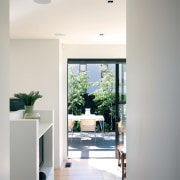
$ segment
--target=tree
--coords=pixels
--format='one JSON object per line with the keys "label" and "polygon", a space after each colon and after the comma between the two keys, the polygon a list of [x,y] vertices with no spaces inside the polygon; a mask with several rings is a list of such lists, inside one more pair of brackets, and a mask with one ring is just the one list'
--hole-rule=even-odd
{"label": "tree", "polygon": [[94,92],[89,95],[94,95],[94,99],[93,100],[97,105],[98,107],[96,113],[101,114],[105,114],[105,112],[109,112],[109,114],[111,118],[111,129],[113,125],[113,123],[112,125],[114,114],[115,116],[115,110],[113,104],[114,106],[115,100],[115,80],[114,71],[106,67],[107,66],[97,65],[99,66],[99,70],[102,74],[100,81],[94,83],[93,85],[98,87]]}
{"label": "tree", "polygon": [[89,86],[90,83],[88,81],[88,76],[87,72],[79,72],[77,71],[72,67],[69,68],[68,77],[68,110],[71,111],[72,114],[76,115],[81,113],[80,110],[81,112],[80,108],[85,104],[85,100],[83,96]]}

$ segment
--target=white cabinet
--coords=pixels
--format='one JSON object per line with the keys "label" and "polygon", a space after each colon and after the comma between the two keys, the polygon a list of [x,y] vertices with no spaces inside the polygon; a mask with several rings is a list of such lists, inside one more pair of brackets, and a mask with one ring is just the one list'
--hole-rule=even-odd
{"label": "white cabinet", "polygon": [[[20,110],[21,111],[11,112],[10,115],[10,180],[39,180],[39,172],[41,171],[45,173],[48,180],[54,180],[54,126],[53,128],[54,115],[53,111],[38,111],[41,116],[40,120],[36,119],[23,119],[23,115],[24,111]],[[43,135],[43,146],[42,151],[39,152],[39,140]],[[39,157],[43,151],[43,165],[39,168]]]}

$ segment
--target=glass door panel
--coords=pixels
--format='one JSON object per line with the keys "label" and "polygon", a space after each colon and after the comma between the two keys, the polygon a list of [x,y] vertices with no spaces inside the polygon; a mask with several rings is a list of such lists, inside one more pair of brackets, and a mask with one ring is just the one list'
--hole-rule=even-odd
{"label": "glass door panel", "polygon": [[[119,133],[118,128],[115,127],[118,122],[123,122],[123,126],[125,127],[126,119],[126,67],[125,60],[88,60],[75,60],[71,59],[68,63],[68,114],[81,115],[85,114],[85,109],[90,108],[91,114],[102,115],[104,116],[104,126],[105,136],[99,136],[100,138],[104,138],[104,140],[98,140],[98,135],[97,138],[96,144],[92,141],[93,145],[88,144],[89,149],[84,153],[83,151],[87,148],[82,147],[84,142],[79,140],[80,136],[78,136],[78,131],[80,132],[79,126],[79,122],[75,122],[73,132],[68,134],[72,137],[68,139],[68,156],[68,157],[73,158],[69,155],[73,152],[78,154],[76,158],[99,158],[108,158],[112,158],[116,156],[116,146],[120,143],[119,138]],[[103,145],[106,149],[101,152],[107,151],[107,153],[104,157],[100,157],[103,153],[97,152],[99,151],[95,149],[91,149],[102,145],[102,141],[104,143]],[[111,137],[113,141],[110,147],[106,146],[106,139],[108,143],[108,141]],[[79,93],[81,88],[84,88],[83,85],[84,84],[88,86],[80,92],[82,93],[78,95],[77,93]],[[97,122],[97,131],[103,130],[102,129]],[[74,85],[76,87],[71,94],[71,92]],[[83,154],[88,154],[88,156],[84,157]],[[84,81],[85,79],[86,83],[82,83]],[[101,145],[97,144],[101,142]],[[111,146],[114,149],[110,149]],[[108,154],[112,154],[109,157]],[[91,143],[91,141],[88,142]],[[90,155],[93,154],[93,156]]]}

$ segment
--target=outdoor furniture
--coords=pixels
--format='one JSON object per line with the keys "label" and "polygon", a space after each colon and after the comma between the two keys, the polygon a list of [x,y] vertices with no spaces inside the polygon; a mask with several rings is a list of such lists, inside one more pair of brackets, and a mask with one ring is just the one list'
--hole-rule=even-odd
{"label": "outdoor furniture", "polygon": [[119,144],[124,145],[125,143],[125,139],[126,129],[122,122],[123,121],[121,121],[117,123],[118,127],[118,132],[119,140]]}
{"label": "outdoor furniture", "polygon": [[84,120],[95,120],[97,122],[98,121],[100,125],[101,131],[103,134],[103,138],[104,136],[104,117],[102,115],[98,115],[92,114],[88,115],[82,114],[84,115],[75,115],[69,114],[68,117],[68,119],[72,119],[74,121],[80,121],[80,122]]}
{"label": "outdoor furniture", "polygon": [[124,180],[125,177],[126,179],[126,147],[122,145],[119,145],[117,148],[117,154],[118,162],[118,166],[121,167],[122,173],[122,180]]}
{"label": "outdoor furniture", "polygon": [[80,122],[81,136],[82,139],[82,132],[94,132],[95,140],[96,143],[96,120],[94,119],[82,119]]}
{"label": "outdoor furniture", "polygon": [[73,132],[74,122],[72,119],[68,119],[68,132],[71,132],[72,133],[71,136],[71,142],[72,140]]}

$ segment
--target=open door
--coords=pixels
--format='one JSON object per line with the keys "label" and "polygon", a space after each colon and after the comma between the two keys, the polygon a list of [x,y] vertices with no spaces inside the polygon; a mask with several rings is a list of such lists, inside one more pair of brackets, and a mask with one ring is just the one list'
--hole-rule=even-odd
{"label": "open door", "polygon": [[[78,87],[77,90],[68,95],[68,101],[67,106],[68,110],[68,114],[80,115],[85,113],[86,108],[91,108],[91,114],[103,114],[105,120],[104,123],[104,129],[106,138],[98,141],[98,136],[97,140],[95,145],[93,140],[93,145],[87,143],[89,142],[77,140],[78,133],[77,133],[79,126],[78,121],[74,123],[74,129],[68,133],[71,137],[67,138],[68,143],[68,147],[67,152],[69,158],[115,158],[116,154],[116,146],[120,143],[120,139],[118,131],[117,123],[121,121],[125,124],[126,118],[126,113],[125,109],[126,105],[126,59],[68,59],[68,77],[70,74],[70,68],[75,68],[75,71],[70,75],[75,75],[68,80],[68,93],[70,90],[72,85]],[[106,86],[113,86],[112,90],[103,94],[107,96],[107,102],[103,104],[106,109],[101,109],[102,106],[96,102],[96,103],[93,102],[91,94],[95,95],[95,91],[103,85],[102,89]],[[83,89],[84,94],[83,97],[86,100],[83,102],[80,96],[76,96],[77,91],[84,86]],[[103,84],[105,79],[102,79],[107,77],[108,69],[111,69],[113,72],[113,76],[112,78],[110,73],[107,81]],[[99,81],[98,85],[91,87],[86,86],[86,81],[92,85],[92,82]],[[84,76],[82,77],[76,76],[76,70],[78,73],[83,72]],[[108,147],[105,148],[105,144],[107,140],[112,140]],[[107,106],[107,105],[112,99],[111,105]],[[97,122],[97,131],[100,127]],[[81,80],[78,86],[78,78]],[[76,106],[72,103],[76,100]],[[107,109],[112,109],[108,113]],[[100,101],[101,97],[96,98]],[[113,93],[112,97],[111,98],[110,93]],[[76,155],[72,156],[72,152]],[[112,137],[108,133],[114,136],[110,139]],[[86,153],[86,156],[82,155]],[[88,76],[86,76],[87,74],[88,71]],[[106,154],[103,152],[107,152]],[[110,141],[107,141],[109,143]]]}

